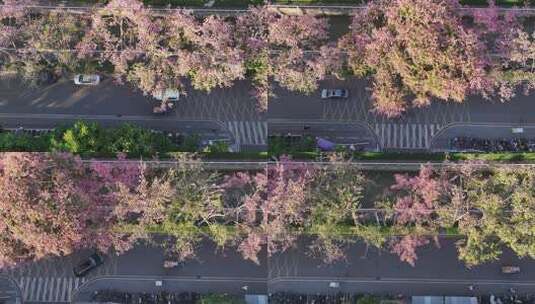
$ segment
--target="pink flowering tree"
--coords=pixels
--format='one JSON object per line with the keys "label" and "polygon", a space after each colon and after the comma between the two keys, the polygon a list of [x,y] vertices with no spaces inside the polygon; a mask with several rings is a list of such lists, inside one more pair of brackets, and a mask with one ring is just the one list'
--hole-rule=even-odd
{"label": "pink flowering tree", "polygon": [[523,87],[526,94],[534,87],[531,73],[534,73],[530,67],[530,40],[529,35],[525,32],[520,20],[521,15],[513,10],[501,13],[496,5],[494,0],[488,0],[488,7],[473,10],[473,23],[472,27],[479,37],[482,43],[488,51],[489,72],[487,78],[482,80],[476,89],[476,92],[482,94],[485,98],[490,99],[496,96],[503,102],[507,101],[514,97],[518,87]]}
{"label": "pink flowering tree", "polygon": [[280,163],[268,165],[266,172],[257,173],[251,176],[241,174],[228,177],[225,188],[231,189],[230,185],[246,190],[237,210],[239,216],[236,225],[241,232],[242,237],[238,242],[238,249],[246,259],[259,263],[258,254],[265,247],[268,255],[283,251],[293,246],[300,234],[308,208],[306,204],[306,198],[307,186],[310,181],[312,173],[308,167],[301,164],[296,164],[284,158]]}
{"label": "pink flowering tree", "polygon": [[370,75],[373,81],[372,94],[375,109],[378,113],[391,117],[399,116],[410,107],[428,106],[433,98],[445,101],[463,102],[465,98],[486,75],[485,70],[487,62],[481,55],[485,54],[476,34],[464,26],[458,13],[458,2],[449,0],[397,0],[393,1],[378,0],[370,1],[365,9],[354,17],[350,33],[339,42],[340,49],[347,51],[348,64],[356,75]]}
{"label": "pink flowering tree", "polygon": [[[192,86],[197,89],[208,91],[217,87],[230,87],[236,79],[243,79],[245,75],[242,52],[237,46],[234,36],[235,28],[233,24],[218,16],[209,16],[196,25],[197,30],[188,37],[190,44],[187,52],[182,60],[186,61],[190,67],[187,73],[191,80]],[[173,34],[173,38],[178,40],[181,37]]]}
{"label": "pink flowering tree", "polygon": [[437,210],[446,199],[446,195],[448,187],[448,181],[444,179],[445,175],[435,171],[431,166],[427,165],[422,167],[418,175],[413,177],[397,174],[395,176],[395,182],[390,188],[393,192],[395,196],[391,205],[386,207],[390,209],[392,217],[392,223],[395,233],[400,236],[394,237],[391,242],[391,248],[392,252],[398,254],[401,260],[409,263],[414,266],[417,259],[416,250],[419,247],[429,243],[429,238],[434,236],[438,233],[439,227],[439,223],[435,220]]}
{"label": "pink flowering tree", "polygon": [[133,187],[139,179],[139,170],[128,165],[115,167],[116,166],[95,163],[90,169],[78,158],[68,154],[16,153],[5,153],[0,156],[0,228],[2,236],[0,240],[0,265],[5,266],[14,265],[21,262],[37,260],[47,256],[63,256],[82,248],[97,248],[104,251],[129,247],[123,240],[114,237],[113,229],[115,221],[110,215],[110,211],[117,202],[114,191],[117,187]]}
{"label": "pink flowering tree", "polygon": [[107,62],[113,64],[115,80],[119,83],[123,83],[128,74],[130,65],[137,62],[143,62],[144,58],[152,52],[158,52],[161,36],[161,26],[159,21],[151,15],[148,9],[144,7],[142,2],[135,0],[111,0],[104,8],[96,8],[91,16],[91,28],[87,30],[81,42],[77,46],[79,58],[94,58],[102,63]]}
{"label": "pink flowering tree", "polygon": [[317,53],[328,37],[328,25],[325,19],[309,15],[297,16],[282,15],[269,11],[267,7],[253,7],[246,13],[238,17],[236,23],[236,34],[240,47],[244,52],[247,73],[253,81],[254,87],[253,94],[259,102],[259,108],[266,110],[268,98],[271,94],[270,81],[275,79],[283,88],[308,94],[317,89],[317,82],[325,77],[326,63],[321,55],[327,52]]}
{"label": "pink flowering tree", "polygon": [[35,67],[40,67],[36,72],[43,71],[52,68],[54,73],[63,75],[64,72],[75,72],[81,69],[81,62],[73,51],[82,38],[83,34],[89,25],[89,19],[85,16],[79,16],[68,13],[53,11],[32,19],[31,22],[24,27],[24,44],[18,52],[20,62],[23,64],[23,69],[27,74]]}
{"label": "pink flowering tree", "polygon": [[79,63],[74,53],[71,51],[80,40],[83,33],[88,24],[86,16],[78,16],[60,11],[35,11],[26,6],[34,3],[30,1],[18,1],[14,3],[7,1],[0,9],[0,19],[4,22],[0,23],[0,46],[7,49],[0,51],[0,55],[3,59],[4,68],[13,70],[34,85],[42,72],[52,70],[52,72],[72,71],[77,69]]}

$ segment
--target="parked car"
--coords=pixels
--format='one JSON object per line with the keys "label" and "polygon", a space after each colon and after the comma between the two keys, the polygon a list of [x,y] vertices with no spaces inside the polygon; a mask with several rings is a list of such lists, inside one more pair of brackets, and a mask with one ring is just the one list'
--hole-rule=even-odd
{"label": "parked car", "polygon": [[84,276],[92,270],[103,264],[103,259],[98,253],[94,253],[86,259],[82,261],[76,266],[73,269],[74,275],[78,277],[82,277]]}
{"label": "parked car", "polygon": [[324,99],[339,99],[348,98],[349,94],[349,91],[346,89],[323,89],[321,93],[321,98]]}
{"label": "parked car", "polygon": [[512,274],[519,273],[520,271],[520,267],[518,266],[512,266],[508,265],[506,266],[502,266],[501,271],[502,269],[502,273],[507,274]]}
{"label": "parked car", "polygon": [[95,74],[76,74],[74,78],[74,83],[77,85],[98,85],[100,81],[100,76]]}
{"label": "parked car", "polygon": [[172,89],[168,88],[168,89],[158,91],[153,93],[153,97],[157,100],[163,101],[167,100],[168,101],[175,102],[179,100],[180,96],[180,91],[177,89]]}

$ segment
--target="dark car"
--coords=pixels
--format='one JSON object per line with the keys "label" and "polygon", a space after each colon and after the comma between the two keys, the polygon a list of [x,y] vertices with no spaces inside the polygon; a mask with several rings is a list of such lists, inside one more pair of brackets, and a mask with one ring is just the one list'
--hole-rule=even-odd
{"label": "dark car", "polygon": [[41,71],[39,74],[37,81],[38,85],[49,85],[54,83],[58,80],[58,76],[54,73],[50,71]]}
{"label": "dark car", "polygon": [[103,259],[99,254],[95,253],[94,253],[86,259],[81,262],[76,266],[73,269],[74,275],[78,277],[82,277],[92,270],[103,264]]}

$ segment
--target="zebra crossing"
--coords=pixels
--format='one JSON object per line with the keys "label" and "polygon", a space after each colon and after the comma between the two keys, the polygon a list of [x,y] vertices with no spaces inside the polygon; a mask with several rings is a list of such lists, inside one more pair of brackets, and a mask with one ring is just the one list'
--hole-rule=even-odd
{"label": "zebra crossing", "polygon": [[267,122],[263,121],[227,121],[226,126],[230,132],[234,135],[236,142],[238,146],[243,145],[266,145],[267,141]]}
{"label": "zebra crossing", "polygon": [[380,123],[374,125],[374,130],[379,140],[380,144],[383,149],[428,149],[430,146],[432,137],[443,127],[439,124],[399,123]]}
{"label": "zebra crossing", "polygon": [[16,280],[22,292],[24,302],[70,302],[74,290],[75,290],[85,282],[85,278],[67,277],[21,277]]}

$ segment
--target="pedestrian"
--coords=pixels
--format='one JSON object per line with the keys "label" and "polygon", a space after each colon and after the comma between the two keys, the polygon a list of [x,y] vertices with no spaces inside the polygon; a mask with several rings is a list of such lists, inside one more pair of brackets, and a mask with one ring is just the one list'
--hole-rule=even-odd
{"label": "pedestrian", "polygon": [[474,291],[475,290],[475,286],[473,285],[469,285],[468,288],[470,291]]}

